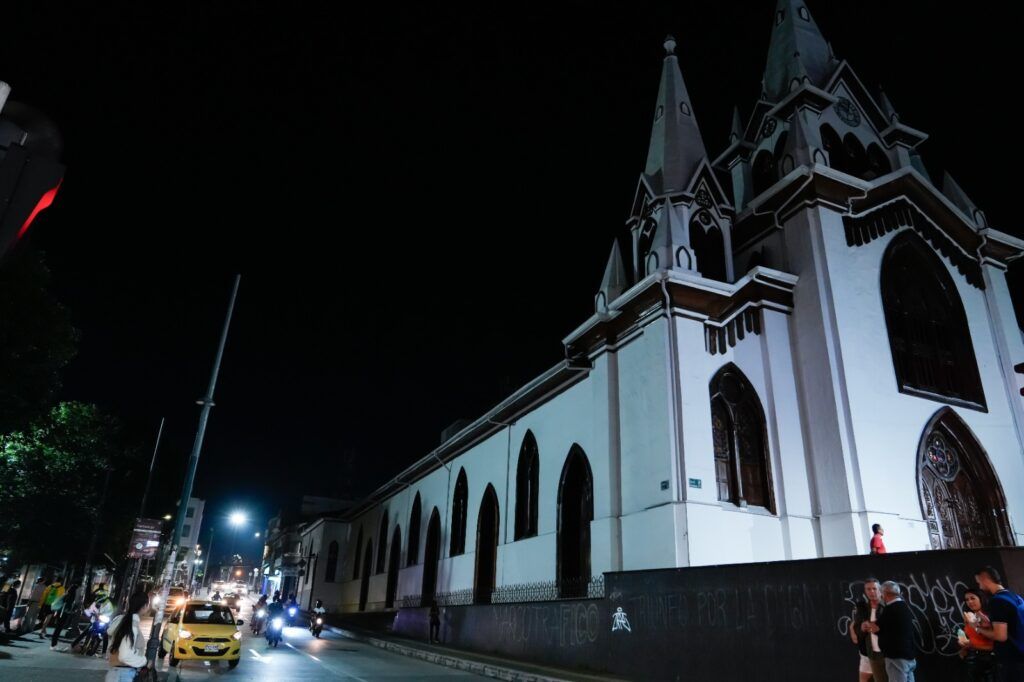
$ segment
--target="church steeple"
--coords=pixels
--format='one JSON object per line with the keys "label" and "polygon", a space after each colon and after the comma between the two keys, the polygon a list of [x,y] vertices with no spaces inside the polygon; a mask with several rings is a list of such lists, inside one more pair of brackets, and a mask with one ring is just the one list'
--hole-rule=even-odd
{"label": "church steeple", "polygon": [[606,266],[600,288],[595,298],[595,308],[598,313],[607,313],[609,304],[619,297],[629,286],[628,278],[617,238],[613,244]]}
{"label": "church steeple", "polygon": [[696,269],[693,254],[690,247],[688,235],[678,214],[676,208],[670,200],[666,199],[663,205],[648,255],[646,261],[645,276],[659,269],[667,269],[687,271]]}
{"label": "church steeple", "polygon": [[766,66],[762,84],[765,99],[772,102],[779,102],[792,90],[795,82],[806,81],[819,88],[825,84],[835,65],[830,48],[810,14],[803,0],[778,0],[776,7]]}
{"label": "church steeple", "polygon": [[674,51],[676,43],[669,35],[664,42],[666,53],[663,64],[661,82],[658,94],[645,172],[648,182],[657,195],[678,192],[686,189],[699,162],[706,157],[706,150],[693,111],[689,96]]}

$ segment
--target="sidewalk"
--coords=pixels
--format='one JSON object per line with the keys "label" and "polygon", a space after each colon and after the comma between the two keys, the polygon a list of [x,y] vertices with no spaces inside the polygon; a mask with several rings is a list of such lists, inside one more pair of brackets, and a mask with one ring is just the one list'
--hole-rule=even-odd
{"label": "sidewalk", "polygon": [[427,643],[393,634],[385,634],[329,625],[325,628],[342,636],[396,653],[433,663],[487,677],[515,682],[611,682],[622,678],[576,672],[542,666],[480,653],[466,651],[441,645]]}

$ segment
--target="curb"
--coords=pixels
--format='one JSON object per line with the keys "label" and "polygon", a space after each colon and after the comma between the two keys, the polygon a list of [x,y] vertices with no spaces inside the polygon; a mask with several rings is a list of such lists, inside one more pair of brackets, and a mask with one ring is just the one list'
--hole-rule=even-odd
{"label": "curb", "polygon": [[429,651],[391,641],[328,625],[325,629],[349,639],[366,643],[391,652],[487,677],[514,682],[568,682],[563,678],[545,676],[497,665],[464,659],[450,654]]}

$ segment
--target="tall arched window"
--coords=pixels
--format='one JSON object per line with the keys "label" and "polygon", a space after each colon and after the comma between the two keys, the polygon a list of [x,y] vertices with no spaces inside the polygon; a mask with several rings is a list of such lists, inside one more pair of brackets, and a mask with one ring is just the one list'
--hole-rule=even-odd
{"label": "tall arched window", "polygon": [[378,553],[376,563],[376,574],[383,573],[385,569],[385,565],[387,541],[388,515],[386,509],[382,515],[379,532],[378,549]]}
{"label": "tall arched window", "polygon": [[946,268],[928,245],[912,231],[906,231],[892,240],[883,257],[881,276],[881,294],[898,388],[901,392],[935,400],[952,402],[982,410],[987,409],[965,311],[955,284]]}
{"label": "tall arched window", "polygon": [[776,161],[772,152],[768,150],[761,150],[755,157],[752,166],[752,174],[751,178],[754,198],[758,196],[773,185],[777,179],[777,174]]}
{"label": "tall arched window", "polygon": [[718,371],[710,383],[713,445],[719,499],[741,506],[755,505],[775,512],[764,418],[760,402],[755,391],[746,378],[735,365],[729,364]]}
{"label": "tall arched window", "polygon": [[370,575],[372,567],[372,552],[373,554],[372,540],[367,540],[366,546],[363,558],[360,592],[359,611],[365,611],[368,602],[368,598]]}
{"label": "tall arched window", "polygon": [[571,448],[564,465],[560,479],[558,494],[557,556],[556,556],[559,596],[564,598],[585,597],[591,573],[591,548],[590,525],[593,518],[593,478],[588,460],[582,448],[575,444]]}
{"label": "tall arched window", "polygon": [[457,556],[463,554],[465,550],[465,544],[467,517],[468,491],[468,483],[464,468],[459,471],[455,487],[452,508],[450,556]]}
{"label": "tall arched window", "polygon": [[354,556],[352,579],[354,580],[360,578],[361,557],[363,537],[362,527],[360,526],[357,537]]}
{"label": "tall arched window", "polygon": [[496,560],[500,523],[500,518],[497,495],[492,485],[488,484],[479,508],[476,548],[476,559],[474,589],[474,603],[490,603],[495,584],[496,574]]}
{"label": "tall arched window", "polygon": [[527,431],[522,443],[518,460],[516,483],[515,540],[536,536],[538,531],[539,460],[539,455],[536,440],[531,431]]}
{"label": "tall arched window", "polygon": [[705,211],[701,211],[691,222],[689,233],[691,247],[695,253],[697,269],[703,277],[718,281],[726,281],[726,270],[724,240],[722,232]]}
{"label": "tall arched window", "polygon": [[870,143],[867,148],[867,161],[868,167],[867,172],[863,178],[867,180],[872,180],[887,174],[891,171],[891,163],[882,148],[876,143]]}
{"label": "tall arched window", "polygon": [[919,446],[918,459],[918,483],[922,510],[934,550],[1014,545],[1012,529],[1009,522],[1003,490],[985,452],[969,428],[951,408],[944,407],[932,417],[925,429]]}
{"label": "tall arched window", "polygon": [[428,523],[425,544],[425,552],[421,591],[422,599],[421,603],[424,607],[430,604],[436,590],[437,567],[441,552],[441,530],[440,515],[438,510],[435,506],[431,513]]}
{"label": "tall arched window", "polygon": [[338,558],[339,547],[337,541],[333,541],[329,544],[325,576],[325,582],[334,582],[336,577]]}
{"label": "tall arched window", "polygon": [[407,566],[415,565],[418,561],[419,536],[420,532],[421,503],[419,494],[417,491],[412,507],[409,524],[409,534],[408,547]]}
{"label": "tall arched window", "polygon": [[826,124],[820,127],[820,133],[823,147],[828,156],[828,165],[837,170],[849,174],[855,174],[852,163],[847,150],[837,132],[830,126]]}
{"label": "tall arched window", "polygon": [[385,608],[393,608],[397,592],[398,575],[400,564],[401,536],[400,526],[396,525],[392,537],[390,553],[390,559],[388,563],[388,573],[386,582],[385,601]]}

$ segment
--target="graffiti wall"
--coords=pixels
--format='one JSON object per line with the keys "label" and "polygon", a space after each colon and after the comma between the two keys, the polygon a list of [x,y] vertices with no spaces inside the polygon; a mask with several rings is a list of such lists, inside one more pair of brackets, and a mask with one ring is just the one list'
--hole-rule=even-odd
{"label": "graffiti wall", "polygon": [[[977,569],[988,563],[1005,572],[1010,589],[1024,590],[1024,549],[927,552],[605,574],[605,599],[558,602],[452,607],[443,610],[442,637],[452,645],[534,662],[604,672],[630,679],[657,680],[715,679],[719,680],[810,681],[856,679],[858,653],[848,637],[853,608],[867,577],[898,581],[914,615],[919,654],[919,682],[950,682],[963,679],[955,632],[963,623],[963,594]],[[393,626],[399,633],[425,639],[428,625],[426,609],[402,610]]]}

